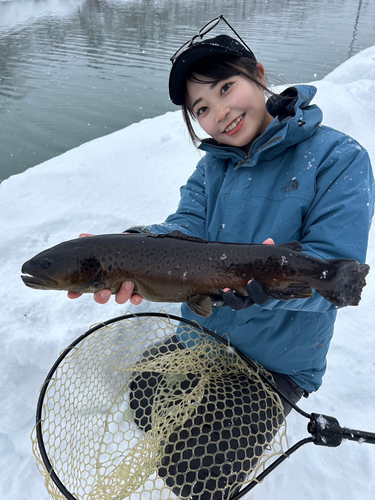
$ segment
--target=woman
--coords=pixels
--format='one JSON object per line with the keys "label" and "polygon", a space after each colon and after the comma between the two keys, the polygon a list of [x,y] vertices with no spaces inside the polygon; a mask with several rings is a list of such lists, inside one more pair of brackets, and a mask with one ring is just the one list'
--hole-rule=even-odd
{"label": "woman", "polygon": [[[365,262],[369,231],[374,209],[374,182],[368,153],[354,140],[342,133],[322,125],[322,112],[317,106],[310,104],[316,92],[315,86],[301,85],[288,88],[280,95],[272,94],[266,87],[264,69],[246,44],[226,35],[221,35],[208,39],[202,37],[224,18],[220,16],[208,24],[173,56],[169,87],[171,101],[181,106],[189,132],[194,142],[198,141],[194,120],[209,136],[198,147],[207,152],[182,190],[178,210],[163,223],[145,227],[134,227],[127,231],[166,233],[177,230],[187,235],[223,242],[279,244],[294,240],[300,241],[305,253],[320,258],[347,258]],[[294,403],[305,393],[315,391],[320,387],[326,367],[326,359],[337,311],[335,307],[318,294],[304,300],[281,301],[265,298],[254,279],[247,287],[251,300],[238,297],[230,291],[223,292],[223,304],[232,307],[217,307],[209,318],[198,318],[184,303],[181,316],[197,321],[219,334],[229,336],[230,343],[271,372],[277,385]],[[115,299],[121,304],[130,299],[133,304],[140,304],[142,297],[132,294],[133,284],[126,281]],[[111,292],[106,290],[96,294],[95,301],[105,304]],[[79,295],[69,293],[72,299]],[[285,407],[286,415],[291,407]]]}

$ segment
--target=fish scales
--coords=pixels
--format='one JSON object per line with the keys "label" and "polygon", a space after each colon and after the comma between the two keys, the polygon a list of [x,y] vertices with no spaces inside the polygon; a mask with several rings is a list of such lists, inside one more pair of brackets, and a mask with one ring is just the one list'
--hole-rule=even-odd
{"label": "fish scales", "polygon": [[[153,296],[152,300],[157,301],[159,295],[161,301],[182,302],[195,293],[202,293],[219,294],[219,289],[226,283],[234,289],[243,289],[249,279],[246,273],[246,265],[240,260],[242,256],[230,249],[226,249],[225,256],[220,244],[218,248],[212,245],[208,247],[197,239],[192,241],[181,238],[168,238],[167,243],[164,237],[157,238],[141,235],[114,235],[110,239],[95,237],[85,245],[90,255],[96,255],[103,269],[102,281],[105,287],[111,288],[112,292],[116,294],[124,278],[134,281],[136,287],[135,291],[142,292],[145,298]],[[97,282],[93,289],[84,291],[95,291],[99,288]],[[171,289],[171,284],[177,284],[177,289]],[[77,245],[81,246],[82,240],[77,240]],[[77,290],[82,291],[79,283]],[[108,253],[108,244],[112,245]],[[228,270],[231,272],[229,280]]]}
{"label": "fish scales", "polygon": [[100,235],[67,241],[41,252],[23,265],[22,270],[24,283],[31,288],[64,290],[82,293],[93,293],[105,288],[111,289],[112,293],[117,293],[125,279],[135,283],[134,292],[140,293],[145,299],[156,302],[186,302],[198,315],[209,316],[212,311],[211,297],[219,296],[219,289],[229,288],[242,295],[246,295],[245,287],[250,279],[256,278],[272,297],[281,300],[311,297],[314,289],[328,300],[337,306],[358,305],[370,266],[346,259],[318,259],[301,252],[302,246],[297,241],[279,245],[260,245],[212,242],[174,232],[160,235],[128,234]]}

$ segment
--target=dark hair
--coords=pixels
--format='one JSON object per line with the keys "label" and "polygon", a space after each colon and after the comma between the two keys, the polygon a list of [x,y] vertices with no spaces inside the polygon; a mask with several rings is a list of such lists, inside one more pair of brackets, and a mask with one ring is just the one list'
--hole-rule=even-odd
{"label": "dark hair", "polygon": [[202,58],[193,65],[188,73],[185,81],[184,98],[184,102],[182,108],[183,117],[187,127],[190,136],[195,146],[202,140],[197,136],[192,123],[192,119],[196,121],[196,118],[188,98],[186,84],[188,80],[197,83],[217,83],[223,80],[239,75],[244,76],[260,87],[270,95],[274,95],[269,89],[260,82],[260,73],[257,66],[257,62],[245,57],[241,57],[229,55],[213,55]]}

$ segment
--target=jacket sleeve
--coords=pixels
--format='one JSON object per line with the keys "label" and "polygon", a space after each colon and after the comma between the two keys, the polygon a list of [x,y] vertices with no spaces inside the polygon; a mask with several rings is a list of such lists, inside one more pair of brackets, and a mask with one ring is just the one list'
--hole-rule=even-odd
{"label": "jacket sleeve", "polygon": [[[353,139],[349,138],[343,146],[336,146],[332,152],[317,169],[315,180],[315,196],[304,219],[301,236],[301,242],[303,246],[303,252],[316,257],[325,259],[340,258],[353,259],[365,263],[370,226],[374,211],[374,178],[368,153],[357,143]],[[305,300],[292,300],[287,302],[271,300],[264,307],[268,309],[280,309],[324,312],[335,307],[316,292],[313,297]]]}
{"label": "jacket sleeve", "polygon": [[134,227],[126,231],[135,232],[168,233],[172,231],[177,230],[187,235],[196,237],[205,238],[207,207],[205,193],[205,162],[203,158],[198,164],[196,169],[185,185],[181,187],[180,192],[181,196],[178,208],[176,212],[168,217],[164,223],[140,227]]}

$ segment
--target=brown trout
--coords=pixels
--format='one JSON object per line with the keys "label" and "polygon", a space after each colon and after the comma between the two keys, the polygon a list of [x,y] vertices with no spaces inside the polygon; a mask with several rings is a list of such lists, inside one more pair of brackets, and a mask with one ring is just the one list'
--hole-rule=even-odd
{"label": "brown trout", "polygon": [[210,242],[174,231],[168,234],[153,235],[137,234],[111,234],[80,238],[64,242],[40,253],[22,266],[22,279],[27,286],[35,289],[72,291],[82,293],[93,293],[105,288],[111,289],[113,294],[117,293],[124,279],[135,283],[134,291],[149,301],[160,302],[186,302],[196,314],[207,317],[212,313],[212,298],[220,298],[219,289],[229,288],[241,295],[246,295],[245,287],[250,279],[254,278],[260,282],[272,298],[281,300],[304,299],[313,296],[313,289],[336,306],[359,305],[362,289],[366,284],[365,278],[369,271],[369,266],[350,259],[320,259],[301,253],[302,245],[296,241],[280,245],[245,244]]}

